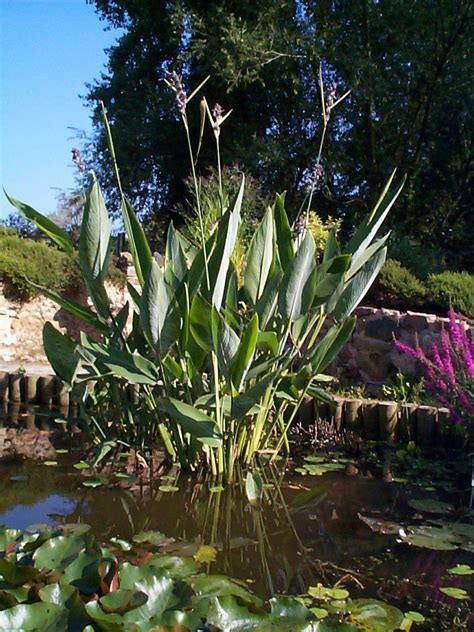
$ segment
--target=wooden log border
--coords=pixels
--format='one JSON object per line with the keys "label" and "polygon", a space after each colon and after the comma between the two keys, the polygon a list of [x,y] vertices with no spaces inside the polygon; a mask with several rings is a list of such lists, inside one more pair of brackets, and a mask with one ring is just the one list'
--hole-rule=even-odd
{"label": "wooden log border", "polygon": [[[319,420],[331,424],[336,432],[346,432],[355,433],[368,440],[378,440],[403,442],[414,441],[419,444],[429,446],[440,445],[447,446],[454,441],[448,409],[408,403],[400,403],[335,396],[333,407],[309,398],[303,403],[297,416],[297,422],[306,427],[317,424]],[[0,372],[0,409],[15,408],[22,404],[60,407],[64,410],[77,411],[77,403],[73,400],[61,380],[54,376]],[[130,385],[127,392],[132,403],[137,399],[136,386]]]}

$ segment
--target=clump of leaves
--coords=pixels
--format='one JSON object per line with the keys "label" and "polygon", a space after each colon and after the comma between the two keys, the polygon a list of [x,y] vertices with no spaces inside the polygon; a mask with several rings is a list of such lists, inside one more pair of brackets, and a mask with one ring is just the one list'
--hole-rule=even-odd
{"label": "clump of leaves", "polygon": [[[101,547],[88,532],[87,526],[82,524],[55,528],[46,526],[38,530],[21,531],[4,527],[0,529],[0,572],[3,578],[0,596],[0,629],[11,630],[98,630],[127,629],[139,631],[177,627],[196,631],[209,626],[221,631],[250,629],[282,631],[319,629],[316,622],[323,617],[330,630],[356,630],[363,624],[365,630],[409,630],[416,617],[406,618],[401,611],[378,600],[364,599],[350,600],[348,591],[339,587],[328,588],[321,585],[309,589],[308,593],[320,607],[307,608],[302,597],[275,596],[266,603],[250,592],[244,584],[222,575],[206,575],[202,565],[211,562],[216,551],[204,546],[194,558],[168,554],[159,549],[166,542],[158,532],[139,533],[133,544],[116,538],[111,546]],[[140,547],[147,543],[149,550],[146,556]]]}

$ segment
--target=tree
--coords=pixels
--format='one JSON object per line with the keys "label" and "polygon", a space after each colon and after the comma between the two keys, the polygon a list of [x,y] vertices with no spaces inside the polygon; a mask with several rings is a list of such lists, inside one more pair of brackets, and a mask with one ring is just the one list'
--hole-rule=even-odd
{"label": "tree", "polygon": [[[325,173],[315,200],[319,213],[344,218],[347,232],[375,198],[391,170],[397,166],[408,174],[408,184],[395,218],[397,229],[461,254],[458,265],[469,264],[469,203],[472,187],[473,141],[472,117],[474,95],[469,70],[472,65],[473,0],[354,0],[239,0],[199,1],[95,0],[100,17],[125,30],[117,45],[109,50],[108,72],[89,87],[88,100],[93,107],[96,132],[88,160],[94,165],[110,197],[113,189],[110,165],[99,118],[98,100],[104,101],[111,119],[123,183],[137,209],[147,216],[169,217],[185,195],[184,180],[189,171],[187,152],[171,94],[162,80],[167,69],[182,72],[186,86],[194,87],[209,73],[205,92],[210,104],[217,102],[232,112],[222,136],[223,163],[238,164],[260,181],[266,190],[287,190],[288,205],[295,210],[305,173],[314,166],[321,129],[318,68],[322,60],[327,88],[334,84],[339,95],[349,88],[353,92],[340,109],[328,134],[323,163]],[[212,143],[205,140],[199,161],[204,175],[214,161]],[[198,138],[199,114],[197,106],[188,108],[193,138]]]}

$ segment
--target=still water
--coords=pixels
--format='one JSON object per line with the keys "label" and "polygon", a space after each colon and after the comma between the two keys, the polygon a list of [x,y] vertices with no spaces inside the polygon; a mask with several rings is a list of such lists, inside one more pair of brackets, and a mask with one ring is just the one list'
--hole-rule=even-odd
{"label": "still water", "polygon": [[219,491],[186,475],[171,472],[152,485],[140,485],[138,481],[122,479],[93,488],[83,486],[84,474],[73,467],[75,460],[69,455],[59,456],[57,466],[22,462],[0,464],[0,521],[11,527],[24,528],[37,523],[56,524],[78,522],[89,523],[97,537],[105,541],[112,537],[128,539],[142,530],[159,530],[169,538],[168,550],[193,556],[201,543],[217,548],[217,555],[209,570],[214,573],[224,573],[243,580],[263,597],[276,593],[302,593],[317,581],[330,586],[342,578],[352,597],[365,596],[379,598],[402,608],[421,611],[430,621],[422,629],[448,630],[458,614],[464,621],[469,608],[467,602],[457,602],[438,592],[441,586],[460,586],[473,595],[473,578],[450,576],[446,570],[460,563],[474,565],[474,543],[464,549],[436,550],[410,545],[400,539],[400,531],[413,524],[431,524],[447,519],[443,514],[421,512],[409,504],[418,499],[447,500],[452,504],[450,520],[460,520],[472,530],[472,515],[468,509],[468,488],[459,483],[459,473],[440,465],[444,477],[429,476],[422,466],[411,468],[408,479],[400,480],[377,467],[372,471],[349,464],[345,470],[304,476],[294,471],[296,464],[289,464],[285,470],[267,468],[262,470],[266,484],[263,502],[255,508],[246,499],[244,483],[235,483]]}

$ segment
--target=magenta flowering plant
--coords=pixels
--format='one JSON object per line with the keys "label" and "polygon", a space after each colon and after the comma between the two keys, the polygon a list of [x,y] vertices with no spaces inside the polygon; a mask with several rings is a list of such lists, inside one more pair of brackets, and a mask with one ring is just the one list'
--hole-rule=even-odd
{"label": "magenta flowering plant", "polygon": [[441,333],[440,343],[432,345],[431,352],[428,356],[419,345],[414,348],[396,339],[395,344],[398,350],[408,354],[417,360],[421,365],[425,379],[426,390],[434,400],[450,410],[450,417],[457,424],[465,426],[469,431],[474,432],[474,341],[470,339],[467,330],[465,317],[451,309],[448,313],[448,323]]}

